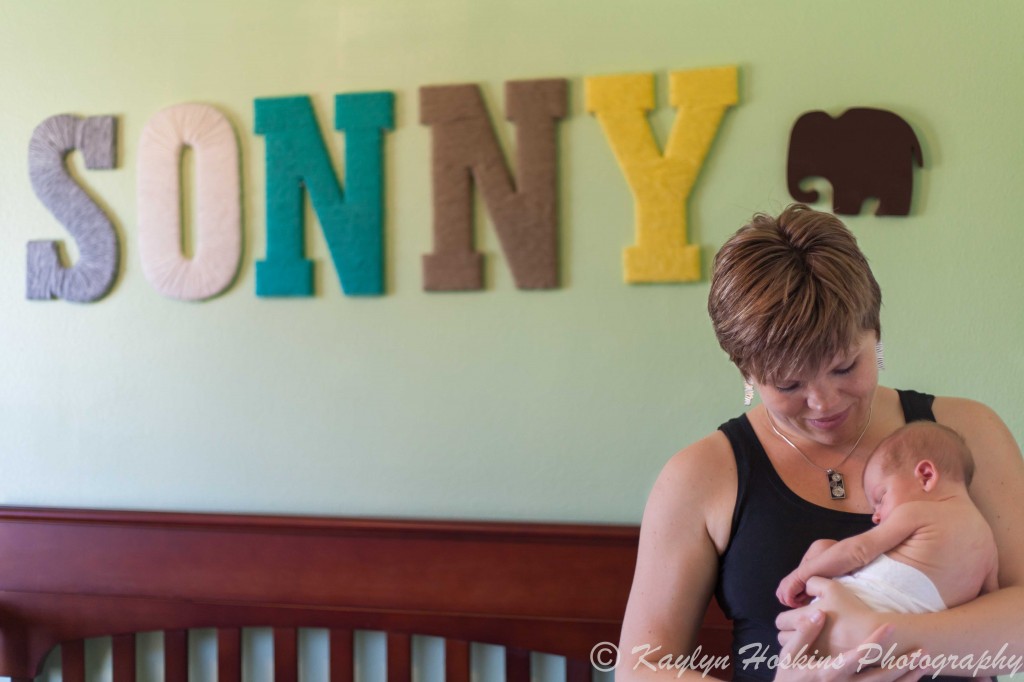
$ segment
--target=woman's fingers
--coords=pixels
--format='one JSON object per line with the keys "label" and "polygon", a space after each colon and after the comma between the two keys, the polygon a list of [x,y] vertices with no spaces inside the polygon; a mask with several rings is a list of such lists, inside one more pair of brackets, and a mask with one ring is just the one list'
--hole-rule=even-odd
{"label": "woman's fingers", "polygon": [[[793,652],[798,651],[802,644],[811,645],[820,633],[825,622],[825,614],[819,609],[809,606],[805,606],[780,613],[776,620],[776,626],[779,630],[779,642],[785,652],[788,646]],[[813,636],[807,637],[813,630]]]}
{"label": "woman's fingers", "polygon": [[810,656],[807,652],[822,630],[826,620],[824,612],[815,609],[807,611],[802,617],[793,620],[793,628],[779,636],[781,647],[778,658],[778,667],[775,678],[775,682],[811,682],[822,679],[821,672],[807,665]]}
{"label": "woman's fingers", "polygon": [[822,610],[826,615],[829,621],[821,640],[823,647],[831,651],[846,651],[856,648],[859,644],[871,641],[871,634],[884,622],[883,615],[869,608],[852,592],[843,585],[832,580],[819,577],[812,577],[805,586],[806,596],[817,598],[811,605],[783,612],[776,618],[776,626],[780,631],[780,643],[791,637],[798,621],[814,610]]}
{"label": "woman's fingers", "polygon": [[[776,619],[776,627],[781,631],[792,631],[796,629],[798,623],[809,618],[812,613],[817,612],[821,612],[819,608],[808,606],[781,612]],[[807,595],[818,596],[807,591]],[[808,589],[812,583],[809,580]]]}
{"label": "woman's fingers", "polygon": [[[794,659],[800,655],[802,648],[806,652],[817,638],[825,623],[825,615],[821,610],[811,609],[795,621],[793,629],[784,633],[780,631],[779,640],[782,647],[779,660]],[[785,633],[785,641],[782,640]]]}

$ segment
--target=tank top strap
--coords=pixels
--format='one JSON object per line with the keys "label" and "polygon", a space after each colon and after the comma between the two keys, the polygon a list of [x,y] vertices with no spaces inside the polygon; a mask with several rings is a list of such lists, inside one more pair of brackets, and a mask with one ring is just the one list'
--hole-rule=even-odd
{"label": "tank top strap", "polygon": [[908,424],[913,421],[936,421],[932,408],[935,396],[911,390],[903,390],[897,389],[905,420]]}
{"label": "tank top strap", "polygon": [[732,449],[737,468],[737,493],[731,525],[730,538],[735,537],[739,521],[746,510],[749,487],[752,480],[763,480],[767,472],[763,470],[771,465],[755,432],[747,416],[743,414],[724,423],[719,428],[727,437]]}

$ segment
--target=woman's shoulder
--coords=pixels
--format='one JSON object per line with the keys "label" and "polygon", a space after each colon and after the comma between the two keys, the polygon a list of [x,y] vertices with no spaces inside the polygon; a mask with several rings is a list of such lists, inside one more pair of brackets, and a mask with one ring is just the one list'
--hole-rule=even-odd
{"label": "woman's shoulder", "polygon": [[934,409],[942,411],[948,415],[955,415],[961,413],[965,413],[973,415],[984,413],[995,416],[995,412],[987,405],[979,401],[967,398],[955,396],[936,396],[934,399]]}
{"label": "woman's shoulder", "polygon": [[1019,464],[1021,453],[1016,441],[1006,425],[994,410],[982,402],[961,397],[941,396],[935,398],[932,408],[936,421],[955,430],[964,438],[977,462],[1003,461],[1008,463]]}
{"label": "woman's shoulder", "polygon": [[699,511],[708,535],[720,552],[727,544],[731,518],[736,499],[737,483],[736,464],[729,441],[722,432],[716,431],[677,452],[664,465],[652,489],[645,515],[672,519],[695,518],[694,512]]}
{"label": "woman's shoulder", "polygon": [[987,435],[1012,437],[1006,425],[994,410],[982,402],[966,398],[949,396],[936,396],[932,408],[937,422],[958,431],[969,442],[976,437]]}
{"label": "woman's shoulder", "polygon": [[659,477],[678,478],[690,478],[694,477],[707,478],[723,470],[732,470],[735,477],[735,462],[732,448],[728,439],[721,430],[716,431],[685,447],[676,453],[666,462]]}

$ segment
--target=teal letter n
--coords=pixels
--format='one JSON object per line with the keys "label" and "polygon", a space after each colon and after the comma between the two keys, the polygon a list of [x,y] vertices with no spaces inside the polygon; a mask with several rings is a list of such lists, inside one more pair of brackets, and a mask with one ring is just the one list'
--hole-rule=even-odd
{"label": "teal letter n", "polygon": [[256,263],[256,295],[261,296],[313,296],[313,264],[304,253],[303,187],[308,190],[345,295],[381,295],[384,289],[383,214],[383,167],[382,152],[384,131],[393,128],[393,93],[387,92],[336,95],[335,102],[335,129],[345,132],[345,194],[339,184],[308,97],[255,99],[255,132],[266,137],[266,210],[267,232],[266,259]]}

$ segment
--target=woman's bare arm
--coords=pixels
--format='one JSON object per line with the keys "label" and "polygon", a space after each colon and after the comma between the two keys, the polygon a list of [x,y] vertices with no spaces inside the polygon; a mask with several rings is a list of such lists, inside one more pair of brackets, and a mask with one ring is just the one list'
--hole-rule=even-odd
{"label": "woman's bare arm", "polygon": [[620,662],[615,674],[618,682],[655,678],[676,679],[677,670],[651,670],[664,655],[671,654],[673,659],[691,653],[716,581],[719,544],[727,541],[737,487],[735,466],[730,447],[723,434],[716,433],[678,453],[664,467],[650,494],[642,522],[636,570],[623,624],[619,645]]}

